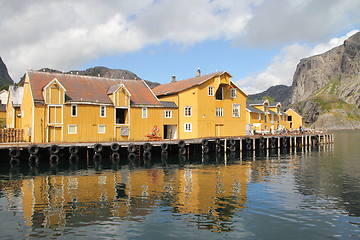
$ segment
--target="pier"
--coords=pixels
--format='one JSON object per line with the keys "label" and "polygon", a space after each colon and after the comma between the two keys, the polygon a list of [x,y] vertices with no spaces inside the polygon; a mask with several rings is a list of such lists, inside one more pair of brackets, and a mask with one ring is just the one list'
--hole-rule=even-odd
{"label": "pier", "polygon": [[231,153],[254,154],[276,150],[287,149],[290,151],[310,147],[322,145],[332,144],[334,139],[333,134],[327,133],[321,133],[311,134],[308,133],[304,134],[268,135],[243,136],[233,137],[191,139],[175,140],[145,141],[123,142],[97,142],[75,143],[49,143],[45,144],[19,143],[0,144],[0,149],[1,161],[8,161],[13,164],[17,164],[21,160],[28,160],[30,164],[41,160],[53,163],[58,162],[60,158],[67,158],[71,161],[80,158],[92,159],[99,162],[102,158],[110,158],[114,160],[144,158],[150,158],[153,156],[159,156],[166,157],[171,155],[190,156],[194,154]]}

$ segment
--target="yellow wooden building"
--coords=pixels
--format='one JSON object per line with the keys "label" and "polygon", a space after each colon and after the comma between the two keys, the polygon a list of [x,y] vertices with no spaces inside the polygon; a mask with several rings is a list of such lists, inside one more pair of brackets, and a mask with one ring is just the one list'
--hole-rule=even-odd
{"label": "yellow wooden building", "polygon": [[164,131],[166,131],[165,135],[175,132],[176,136],[181,139],[193,138],[235,136],[245,135],[246,119],[246,95],[236,84],[231,81],[231,75],[225,71],[205,75],[201,76],[199,69],[197,76],[189,79],[178,81],[174,79],[171,83],[160,85],[152,90],[160,100],[174,102],[178,107],[178,125],[167,125]]}
{"label": "yellow wooden building", "polygon": [[[271,133],[276,133],[277,129],[281,131],[286,129],[289,130],[293,127],[290,127],[294,124],[291,117],[287,114],[287,112],[282,111],[282,107],[281,102],[271,103],[267,100],[257,100],[253,101],[247,101],[247,122],[248,120],[247,128],[247,134],[253,134],[255,130],[255,132]],[[297,119],[300,115],[296,115]],[[298,126],[298,124],[295,125]]]}
{"label": "yellow wooden building", "polygon": [[163,137],[162,131],[164,124],[176,124],[177,116],[177,106],[173,103],[159,101],[143,80],[125,80],[54,73],[50,73],[34,71],[28,71],[25,76],[23,97],[21,107],[21,123],[19,127],[25,130],[25,140],[31,142],[77,142],[100,141],[122,141],[147,140],[152,133],[159,137]]}
{"label": "yellow wooden building", "polygon": [[294,110],[295,109],[290,108],[285,112],[288,116],[288,129],[292,129],[296,130],[299,129],[300,125],[302,127],[304,127],[304,118],[298,113]]}

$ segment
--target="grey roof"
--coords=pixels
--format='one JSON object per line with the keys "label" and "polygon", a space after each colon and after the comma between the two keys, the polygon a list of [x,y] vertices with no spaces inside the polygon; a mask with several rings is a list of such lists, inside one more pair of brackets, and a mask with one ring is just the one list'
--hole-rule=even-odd
{"label": "grey roof", "polygon": [[254,100],[250,101],[247,101],[247,104],[252,105],[264,105],[265,101],[268,101],[266,100]]}
{"label": "grey roof", "polygon": [[268,110],[268,113],[272,115],[277,115],[279,114],[270,110]]}
{"label": "grey roof", "polygon": [[21,105],[24,91],[24,87],[14,86],[9,86],[9,94],[11,98],[10,100],[11,100],[13,106],[19,106]]}
{"label": "grey roof", "polygon": [[273,103],[269,103],[269,107],[278,107],[276,106],[280,104],[280,108],[281,106],[281,102],[275,102]]}
{"label": "grey roof", "polygon": [[166,101],[160,101],[160,103],[163,107],[168,108],[178,108],[178,107],[174,102]]}
{"label": "grey roof", "polygon": [[280,114],[283,115],[288,116],[288,114],[286,114],[286,113],[281,111]]}
{"label": "grey roof", "polygon": [[248,110],[248,111],[260,114],[264,114],[264,112],[254,107],[249,105],[248,103],[246,106],[246,107]]}

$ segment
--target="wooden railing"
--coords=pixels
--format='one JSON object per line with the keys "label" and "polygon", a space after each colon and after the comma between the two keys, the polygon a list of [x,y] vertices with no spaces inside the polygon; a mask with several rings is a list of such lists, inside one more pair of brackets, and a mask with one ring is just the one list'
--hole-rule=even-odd
{"label": "wooden railing", "polygon": [[9,129],[0,129],[0,143],[21,142],[23,141],[24,131],[23,129],[7,128]]}

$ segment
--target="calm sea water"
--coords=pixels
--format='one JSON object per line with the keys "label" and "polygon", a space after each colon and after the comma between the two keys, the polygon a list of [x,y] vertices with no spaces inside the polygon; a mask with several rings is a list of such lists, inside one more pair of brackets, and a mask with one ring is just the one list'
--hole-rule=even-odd
{"label": "calm sea water", "polygon": [[240,161],[239,156],[196,156],[180,159],[176,157],[168,159],[160,159],[113,162],[105,159],[100,164],[80,158],[78,163],[69,164],[69,159],[61,159],[58,165],[52,165],[48,162],[41,162],[38,166],[30,167],[27,162],[22,161],[19,167],[10,167],[8,162],[0,162],[0,239],[195,239],[360,239],[360,131],[340,131],[335,133],[335,141],[333,145],[313,149],[283,153],[275,152],[258,156],[243,157]]}

